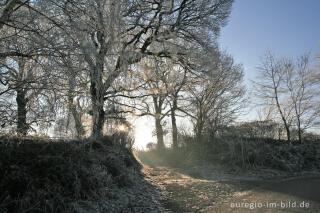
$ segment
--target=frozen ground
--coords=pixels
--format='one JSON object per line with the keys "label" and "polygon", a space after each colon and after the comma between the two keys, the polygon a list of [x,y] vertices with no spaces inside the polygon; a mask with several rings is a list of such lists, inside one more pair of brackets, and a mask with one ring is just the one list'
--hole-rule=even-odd
{"label": "frozen ground", "polygon": [[256,171],[251,173],[238,171],[226,171],[221,168],[213,166],[209,167],[195,167],[187,169],[175,169],[164,167],[152,167],[145,166],[143,171],[148,181],[162,189],[166,198],[161,202],[166,212],[263,212],[320,212],[320,177],[319,173],[313,172],[306,172],[298,174],[288,174],[270,170],[262,171]]}

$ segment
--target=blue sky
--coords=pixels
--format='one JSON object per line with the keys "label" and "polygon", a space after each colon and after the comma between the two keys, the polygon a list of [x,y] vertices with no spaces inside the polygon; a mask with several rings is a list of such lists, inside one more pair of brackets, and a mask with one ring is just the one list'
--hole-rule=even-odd
{"label": "blue sky", "polygon": [[223,49],[226,49],[235,59],[237,63],[242,63],[245,70],[245,80],[252,79],[256,76],[256,68],[259,64],[261,58],[267,50],[270,50],[278,56],[285,56],[294,57],[309,52],[313,54],[320,51],[320,0],[235,0],[228,25],[222,29],[219,41]]}

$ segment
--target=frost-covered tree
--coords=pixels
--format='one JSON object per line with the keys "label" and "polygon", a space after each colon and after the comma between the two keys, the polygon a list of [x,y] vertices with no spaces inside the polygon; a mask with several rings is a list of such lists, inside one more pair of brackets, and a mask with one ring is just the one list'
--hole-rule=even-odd
{"label": "frost-covered tree", "polygon": [[294,115],[294,120],[298,133],[298,139],[301,144],[302,141],[302,133],[309,128],[319,125],[319,117],[320,113],[319,108],[319,96],[318,94],[319,86],[313,79],[313,70],[310,63],[310,57],[307,55],[303,55],[295,61],[287,59],[287,65],[285,71],[285,82],[287,91],[289,98],[289,102],[291,103]]}
{"label": "frost-covered tree", "polygon": [[[105,111],[104,106],[106,93],[111,87],[114,81],[122,72],[126,72],[129,66],[140,61],[143,58],[150,55],[158,57],[169,57],[172,55],[183,55],[183,48],[179,45],[181,40],[191,43],[191,42],[204,44],[210,40],[208,38],[218,34],[220,27],[224,25],[231,9],[232,1],[228,0],[196,1],[187,0],[173,1],[147,1],[143,0],[121,1],[106,0],[84,1],[78,0],[76,1],[68,1],[52,2],[56,14],[60,14],[56,23],[63,28],[64,37],[68,37],[72,44],[75,51],[88,64],[90,80],[90,90],[92,106],[92,136],[98,136],[102,134],[102,130],[105,118]],[[170,48],[166,47],[170,44]]]}
{"label": "frost-covered tree", "polygon": [[[55,1],[51,0],[23,1],[7,0],[1,6],[0,16],[1,24],[1,32],[0,57],[5,58],[11,56],[32,58],[36,56],[61,57],[71,54],[73,59],[84,63],[89,78],[88,89],[90,95],[92,120],[92,136],[96,137],[102,135],[103,126],[109,110],[106,103],[115,81],[122,73],[126,73],[133,64],[140,62],[143,58],[151,56],[156,57],[182,57],[193,51],[186,51],[186,47],[191,48],[198,45],[205,46],[215,40],[219,33],[219,29],[226,24],[233,1],[229,0],[201,0],[197,1],[189,0],[150,0],[131,0],[127,1],[121,0],[95,0],[91,1],[79,0],[67,0]],[[30,44],[24,51],[15,51],[12,47],[12,41],[19,37],[21,41]],[[67,75],[71,70],[64,69]]]}
{"label": "frost-covered tree", "polygon": [[189,85],[189,91],[191,95],[189,99],[190,107],[188,114],[192,119],[195,135],[200,139],[204,133],[214,137],[219,129],[229,124],[234,121],[235,117],[241,108],[242,103],[245,93],[245,89],[242,84],[243,76],[243,70],[241,65],[235,64],[232,57],[222,52],[218,57],[215,53],[209,52],[205,55],[209,56],[200,62],[198,69],[201,71],[199,76],[193,79],[193,83]]}
{"label": "frost-covered tree", "polygon": [[274,57],[269,51],[263,59],[260,67],[259,68],[259,75],[258,79],[255,83],[257,97],[264,101],[264,103],[269,104],[275,107],[281,121],[286,131],[287,137],[288,142],[292,141],[291,140],[290,128],[292,124],[293,119],[292,114],[292,109],[291,105],[287,100],[286,90],[284,86],[285,76],[285,70],[290,66],[284,58],[279,59]]}
{"label": "frost-covered tree", "polygon": [[318,108],[319,96],[317,93],[319,84],[314,79],[314,71],[311,66],[310,61],[310,57],[307,55],[303,55],[295,60],[285,57],[277,58],[269,52],[264,59],[263,65],[260,69],[262,78],[256,82],[258,96],[262,98],[276,108],[279,116],[275,116],[281,119],[287,134],[287,140],[291,141],[291,128],[296,127],[298,134],[298,140],[302,143],[302,133],[308,128],[317,126],[319,123],[319,112]]}
{"label": "frost-covered tree", "polygon": [[1,118],[3,127],[16,124],[17,128],[17,134],[26,135],[32,124],[38,123],[39,121],[52,120],[54,113],[52,109],[52,94],[50,91],[52,84],[50,73],[43,67],[44,59],[40,58],[29,59],[18,57],[16,58],[7,58],[6,60],[2,60],[1,66],[0,85],[0,92],[1,102],[3,113],[1,114]]}

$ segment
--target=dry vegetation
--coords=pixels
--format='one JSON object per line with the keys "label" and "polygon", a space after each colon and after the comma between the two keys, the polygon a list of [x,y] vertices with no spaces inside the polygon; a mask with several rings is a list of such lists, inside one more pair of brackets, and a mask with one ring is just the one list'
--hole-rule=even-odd
{"label": "dry vegetation", "polygon": [[13,212],[19,213],[24,212],[143,212],[159,212],[160,191],[145,180],[140,170],[141,166],[136,160],[131,151],[124,149],[113,143],[109,136],[97,141],[55,141],[36,138],[22,139],[24,138],[1,136],[0,141],[0,213]]}
{"label": "dry vegetation", "polygon": [[171,149],[160,151],[153,149],[146,152],[139,152],[139,158],[144,162],[152,166],[159,165],[184,168],[200,165],[221,164],[230,169],[237,170],[247,170],[272,169],[280,172],[284,171],[288,173],[300,173],[305,171],[309,171],[313,172],[320,171],[320,143],[316,142],[307,142],[302,144],[296,143],[291,144],[284,141],[280,141],[271,139],[255,139],[231,138],[227,138],[216,139],[210,142],[199,143],[197,140],[191,141],[178,149],[172,150]]}

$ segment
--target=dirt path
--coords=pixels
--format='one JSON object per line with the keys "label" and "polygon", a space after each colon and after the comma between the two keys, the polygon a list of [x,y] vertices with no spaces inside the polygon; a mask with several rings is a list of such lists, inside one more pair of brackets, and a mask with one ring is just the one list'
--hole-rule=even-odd
{"label": "dirt path", "polygon": [[215,180],[203,178],[193,178],[189,176],[165,167],[157,167],[155,168],[145,167],[144,171],[149,181],[161,187],[166,191],[167,199],[163,202],[166,212],[222,212],[220,213],[230,212],[320,212],[320,178],[303,178],[280,181],[270,181],[267,183],[263,181],[251,180],[232,180],[228,179],[224,180]]}

